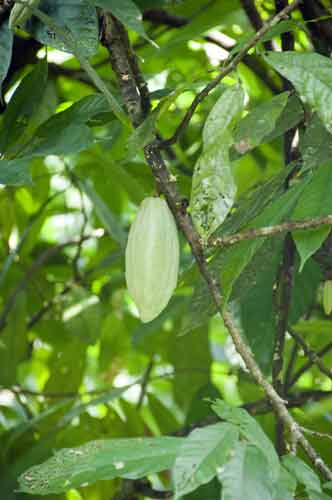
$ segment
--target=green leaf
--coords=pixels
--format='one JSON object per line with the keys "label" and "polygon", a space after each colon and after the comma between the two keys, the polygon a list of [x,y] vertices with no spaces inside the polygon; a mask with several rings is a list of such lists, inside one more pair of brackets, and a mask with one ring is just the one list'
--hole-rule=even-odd
{"label": "green leaf", "polygon": [[31,175],[28,169],[29,159],[23,158],[25,159],[9,160],[0,160],[0,184],[7,185],[15,186],[22,185],[28,185],[32,183]]}
{"label": "green leaf", "polygon": [[[44,388],[46,392],[54,392],[61,391],[65,387],[67,391],[74,392],[80,388],[85,367],[87,345],[83,343],[81,339],[77,336],[73,336],[73,338],[68,341],[64,349],[54,351],[49,361],[49,369],[51,374]],[[61,334],[61,330],[56,333]]]}
{"label": "green leaf", "polygon": [[115,399],[119,399],[127,390],[131,388],[134,384],[124,386],[115,388],[113,387],[106,391],[101,395],[92,399],[85,403],[80,403],[76,405],[63,415],[59,422],[59,427],[63,426],[64,427],[70,423],[76,418],[95,407],[102,404],[108,403]]}
{"label": "green leaf", "polygon": [[274,484],[274,488],[275,490],[273,496],[273,500],[293,500],[294,498],[297,482],[293,475],[288,472],[284,467],[280,467],[280,475],[278,479]]}
{"label": "green leaf", "polygon": [[327,129],[332,133],[332,63],[331,59],[316,53],[298,53],[290,51],[288,52],[270,52],[266,54],[265,60],[276,69],[279,73],[290,81],[294,86],[300,95],[302,99],[308,103],[314,111],[316,111]]}
{"label": "green leaf", "polygon": [[18,296],[7,319],[7,324],[1,336],[0,357],[0,386],[9,387],[13,385],[17,382],[17,371],[19,363],[24,360],[28,353],[28,339],[25,319],[26,315],[27,298],[25,293],[21,292]]}
{"label": "green leaf", "polygon": [[48,72],[47,71],[47,60],[43,60],[34,66],[33,70],[27,74],[20,84],[9,102],[6,110],[3,116],[3,120],[0,127],[0,149],[2,153],[6,153],[16,142],[21,139],[24,132],[34,118],[39,108],[42,96],[46,88]]}
{"label": "green leaf", "polygon": [[228,150],[231,144],[230,138],[226,137],[222,139],[222,143],[212,146],[203,152],[195,166],[190,203],[192,216],[196,227],[202,237],[206,239],[222,224],[233,205],[236,193],[236,187],[231,169],[231,164]]}
{"label": "green leaf", "polygon": [[119,477],[134,479],[168,469],[172,467],[184,439],[171,437],[150,438],[116,439],[93,441],[79,447],[57,451],[54,456],[42,464],[28,469],[19,479],[20,491],[36,495],[58,494],[83,485],[93,483],[100,480],[107,480]]}
{"label": "green leaf", "polygon": [[190,203],[191,211],[195,226],[203,239],[207,239],[222,223],[231,209],[236,195],[236,187],[231,168],[231,163],[229,155],[229,150],[233,142],[232,131],[235,120],[243,109],[244,94],[241,87],[234,86],[225,90],[212,109],[206,120],[203,131],[203,151],[195,166]]}
{"label": "green leaf", "polygon": [[218,399],[212,406],[212,408],[217,415],[222,419],[238,427],[240,432],[249,442],[257,447],[265,458],[265,460],[269,468],[269,474],[274,482],[279,477],[280,469],[279,458],[272,443],[268,438],[260,426],[253,417],[250,416],[247,411],[241,408],[232,407],[223,401]]}
{"label": "green leaf", "polygon": [[[210,368],[212,361],[208,336],[205,328],[195,329],[191,334],[180,337],[173,335],[167,339],[168,359],[174,368],[173,388],[175,400],[182,408],[187,408],[197,390],[210,382]],[[187,356],[182,356],[184,352]]]}
{"label": "green leaf", "polygon": [[243,109],[244,101],[244,94],[243,90],[240,86],[234,85],[234,86],[227,88],[221,95],[210,112],[206,120],[204,125],[202,138],[203,142],[203,149],[207,149],[211,146],[215,146],[218,142],[224,136],[225,132],[232,132],[235,124],[234,122],[239,116]]}
{"label": "green leaf", "polygon": [[123,24],[128,28],[133,30],[144,38],[148,39],[144,29],[141,12],[135,3],[131,0],[121,0],[121,3],[117,0],[91,0],[92,3],[97,6],[109,11]]}
{"label": "green leaf", "polygon": [[81,99],[65,110],[52,116],[38,127],[27,148],[21,153],[25,156],[36,156],[50,154],[64,155],[76,153],[86,149],[93,144],[94,138],[91,130],[85,124],[95,117],[108,111],[108,102],[103,94],[95,93]]}
{"label": "green leaf", "polygon": [[222,484],[222,500],[240,500],[244,498],[247,500],[255,500],[259,499],[272,500],[272,491],[269,468],[265,456],[254,446],[239,442],[235,448],[233,456],[218,476]]}
{"label": "green leaf", "polygon": [[291,94],[288,99],[287,103],[277,120],[273,131],[265,137],[264,141],[269,142],[279,137],[289,130],[293,128],[297,125],[303,120],[304,116],[304,107],[299,98],[295,95]]}
{"label": "green leaf", "polygon": [[174,469],[175,499],[177,499],[199,487],[200,485],[208,483],[217,473],[218,468],[224,466],[238,439],[238,433],[235,427],[231,425],[223,423],[219,423],[201,429],[197,429],[190,433],[180,450],[175,462]]}
{"label": "green leaf", "polygon": [[289,313],[289,323],[293,324],[300,319],[311,306],[315,303],[318,287],[323,278],[320,265],[311,259],[309,260],[301,273],[299,273],[297,267],[294,277],[294,283],[292,292],[291,305]]}
{"label": "green leaf", "polygon": [[268,135],[272,133],[276,125],[278,119],[285,108],[289,97],[289,92],[284,92],[257,106],[244,118],[237,125],[234,132],[234,147],[239,153],[243,154],[261,144]]}
{"label": "green leaf", "polygon": [[1,98],[2,88],[2,84],[7,74],[10,65],[12,54],[13,36],[13,32],[9,28],[7,20],[0,25],[0,100]]}
{"label": "green leaf", "polygon": [[108,207],[95,190],[90,180],[84,180],[80,179],[79,182],[80,187],[91,200],[98,216],[108,232],[113,239],[118,242],[121,247],[124,248],[127,238],[125,233],[121,225],[115,216]]}
{"label": "green leaf", "polygon": [[293,455],[286,455],[282,457],[282,462],[285,468],[296,478],[298,482],[306,486],[307,489],[312,490],[316,492],[321,492],[320,480],[318,476],[307,464],[297,457]]}
{"label": "green leaf", "polygon": [[326,320],[313,319],[311,320],[301,320],[296,323],[292,328],[293,328],[295,332],[306,335],[323,335],[328,337],[332,335],[332,321]]}
{"label": "green leaf", "polygon": [[[87,57],[91,57],[97,51],[99,38],[98,29],[98,23],[96,11],[87,0],[70,0],[70,3],[66,0],[42,0],[39,8],[50,17],[55,24],[61,28],[65,28],[74,37],[76,48],[81,55]],[[64,51],[69,50],[64,40],[36,17],[32,17],[26,24],[25,29],[36,39],[44,44]]]}
{"label": "green leaf", "polygon": [[[332,185],[332,164],[325,164],[320,167],[315,172],[298,200],[292,216],[292,220],[301,220],[310,219],[314,217],[328,215],[332,213],[332,199],[331,195]],[[328,235],[331,229],[328,225],[317,229],[297,231],[293,231],[293,236],[296,246],[301,258],[300,272],[302,270],[305,263],[308,259],[322,244]]]}
{"label": "green leaf", "polygon": [[39,134],[34,137],[28,148],[23,151],[23,155],[30,157],[51,155],[59,155],[59,156],[77,153],[86,149],[93,145],[94,141],[94,136],[91,130],[87,125],[73,123],[62,129],[58,129],[57,133],[50,133],[44,132],[42,126],[40,129]]}
{"label": "green leaf", "polygon": [[281,257],[282,243],[280,240],[270,239],[260,249],[240,277],[236,285],[236,289],[233,294],[238,300],[241,318],[241,322],[245,336],[252,350],[256,360],[265,373],[269,373],[271,369],[273,350],[276,328],[276,317],[274,305],[275,300],[273,290]]}
{"label": "green leaf", "polygon": [[330,161],[332,156],[332,136],[326,129],[317,114],[314,114],[307,127],[303,136],[300,141],[300,150],[303,160],[304,168],[306,169],[319,167],[321,165]]}
{"label": "green leaf", "polygon": [[179,422],[175,417],[173,411],[166,406],[163,402],[152,393],[148,393],[147,396],[149,409],[151,412],[155,420],[160,433],[163,434],[169,434],[176,431],[179,427]]}

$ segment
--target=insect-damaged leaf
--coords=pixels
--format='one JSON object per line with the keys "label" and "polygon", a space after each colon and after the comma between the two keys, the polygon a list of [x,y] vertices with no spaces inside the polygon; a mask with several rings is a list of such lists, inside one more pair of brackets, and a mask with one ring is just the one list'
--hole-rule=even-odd
{"label": "insect-damaged leaf", "polygon": [[201,236],[206,239],[222,224],[233,205],[236,193],[236,185],[232,174],[229,150],[233,143],[232,131],[235,119],[243,109],[244,94],[240,87],[235,86],[226,90],[221,96],[211,111],[206,121],[203,132],[203,151],[196,164],[193,179],[191,197],[191,210],[195,225]]}

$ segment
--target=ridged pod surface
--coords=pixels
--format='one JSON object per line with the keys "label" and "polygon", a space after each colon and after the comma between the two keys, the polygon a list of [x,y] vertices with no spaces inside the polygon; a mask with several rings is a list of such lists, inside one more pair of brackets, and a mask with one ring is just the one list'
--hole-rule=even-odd
{"label": "ridged pod surface", "polygon": [[41,0],[25,0],[25,5],[22,3],[15,3],[11,11],[9,21],[9,25],[10,29],[14,29],[16,26],[20,26],[24,24],[32,15],[32,10],[28,7],[33,7],[37,8]]}
{"label": "ridged pod surface", "polygon": [[330,315],[332,311],[332,280],[328,280],[324,282],[323,291],[323,308],[326,315]]}
{"label": "ridged pod surface", "polygon": [[137,216],[130,229],[126,250],[126,279],[128,290],[139,311],[141,321],[145,323],[155,319],[167,305],[177,284],[179,265],[179,242],[177,229],[174,218],[165,200],[155,197],[148,197],[140,205]]}

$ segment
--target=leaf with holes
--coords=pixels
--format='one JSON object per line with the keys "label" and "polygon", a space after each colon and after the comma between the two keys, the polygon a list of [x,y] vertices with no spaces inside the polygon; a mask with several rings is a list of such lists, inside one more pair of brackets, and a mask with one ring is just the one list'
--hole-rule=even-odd
{"label": "leaf with holes", "polygon": [[116,439],[92,441],[76,448],[67,448],[56,452],[54,456],[42,464],[29,469],[19,477],[20,492],[38,495],[59,494],[74,488],[101,480],[107,480],[119,477],[134,479],[169,469],[173,466],[176,457],[184,440],[183,438],[167,437]]}

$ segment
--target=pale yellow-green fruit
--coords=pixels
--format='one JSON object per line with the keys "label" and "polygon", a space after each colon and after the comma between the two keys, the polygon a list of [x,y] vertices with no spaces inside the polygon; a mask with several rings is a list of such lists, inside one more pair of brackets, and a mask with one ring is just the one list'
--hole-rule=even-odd
{"label": "pale yellow-green fruit", "polygon": [[17,26],[21,26],[31,17],[33,13],[30,7],[34,7],[37,8],[41,0],[21,0],[20,3],[15,3],[11,11],[9,19],[9,25],[10,29],[14,29]]}
{"label": "pale yellow-green fruit", "polygon": [[326,315],[330,315],[332,311],[332,280],[328,280],[324,282],[323,291],[323,308]]}
{"label": "pale yellow-green fruit", "polygon": [[138,309],[141,321],[145,323],[151,321],[159,315],[167,305],[177,284],[179,265],[179,242],[177,229],[174,218],[165,200],[155,197],[148,197],[141,203],[135,220],[130,228],[125,257],[126,261],[126,279],[128,290]]}

